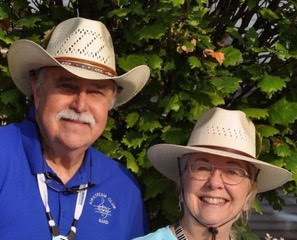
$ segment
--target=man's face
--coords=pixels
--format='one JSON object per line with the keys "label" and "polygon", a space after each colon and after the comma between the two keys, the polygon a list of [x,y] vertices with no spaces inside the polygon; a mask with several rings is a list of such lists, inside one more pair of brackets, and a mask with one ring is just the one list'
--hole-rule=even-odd
{"label": "man's face", "polygon": [[[56,149],[69,151],[76,150],[84,150],[90,146],[102,133],[105,127],[108,115],[108,111],[112,103],[115,93],[115,83],[111,80],[98,80],[100,81],[88,80],[79,78],[58,67],[49,67],[40,71],[38,75],[38,79],[33,79],[32,86],[36,111],[36,120],[41,131],[43,147],[50,149]],[[42,78],[41,83],[36,82]]]}

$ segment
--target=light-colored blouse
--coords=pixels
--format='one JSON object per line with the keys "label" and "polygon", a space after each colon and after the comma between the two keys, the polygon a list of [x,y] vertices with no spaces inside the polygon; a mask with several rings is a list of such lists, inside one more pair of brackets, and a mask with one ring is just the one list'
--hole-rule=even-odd
{"label": "light-colored blouse", "polygon": [[160,228],[156,231],[147,235],[143,236],[143,237],[134,238],[133,240],[177,240],[177,239],[171,231],[169,226],[161,228]]}

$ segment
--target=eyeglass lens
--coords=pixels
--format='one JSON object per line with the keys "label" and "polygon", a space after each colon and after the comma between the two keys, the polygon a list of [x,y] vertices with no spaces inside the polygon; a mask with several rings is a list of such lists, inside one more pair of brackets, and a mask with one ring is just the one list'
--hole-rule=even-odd
{"label": "eyeglass lens", "polygon": [[219,169],[221,174],[222,179],[225,184],[234,185],[239,184],[245,177],[249,177],[249,176],[246,170],[242,168],[235,166],[214,167],[214,166],[206,162],[205,162],[197,160],[195,161],[191,161],[188,167],[189,170],[191,174],[195,179],[203,181],[209,179],[212,175],[215,169]]}

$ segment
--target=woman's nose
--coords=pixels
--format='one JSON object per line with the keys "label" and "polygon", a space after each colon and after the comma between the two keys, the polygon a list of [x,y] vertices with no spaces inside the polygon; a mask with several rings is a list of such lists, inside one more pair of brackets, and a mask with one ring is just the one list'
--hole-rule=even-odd
{"label": "woman's nose", "polygon": [[211,187],[212,189],[223,188],[224,186],[224,184],[222,176],[222,170],[218,169],[214,169],[212,173],[207,181],[207,186]]}

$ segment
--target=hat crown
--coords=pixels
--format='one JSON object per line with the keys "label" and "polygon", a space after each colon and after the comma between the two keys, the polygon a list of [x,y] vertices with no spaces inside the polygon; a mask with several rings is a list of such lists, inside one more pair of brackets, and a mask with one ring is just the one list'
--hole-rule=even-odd
{"label": "hat crown", "polygon": [[66,58],[76,59],[85,62],[89,62],[103,65],[115,71],[115,57],[113,45],[111,36],[105,25],[101,22],[78,17],[76,17],[64,21],[57,25],[53,31],[50,38],[48,45],[46,49],[50,55],[57,59],[62,58]]}
{"label": "hat crown", "polygon": [[205,113],[197,122],[193,130],[188,142],[188,146],[211,146],[215,147],[233,149],[240,152],[247,154],[255,158],[256,156],[256,151],[255,128],[253,124],[246,116],[243,112],[234,110],[234,111],[227,110],[219,108],[213,108],[213,109]]}

